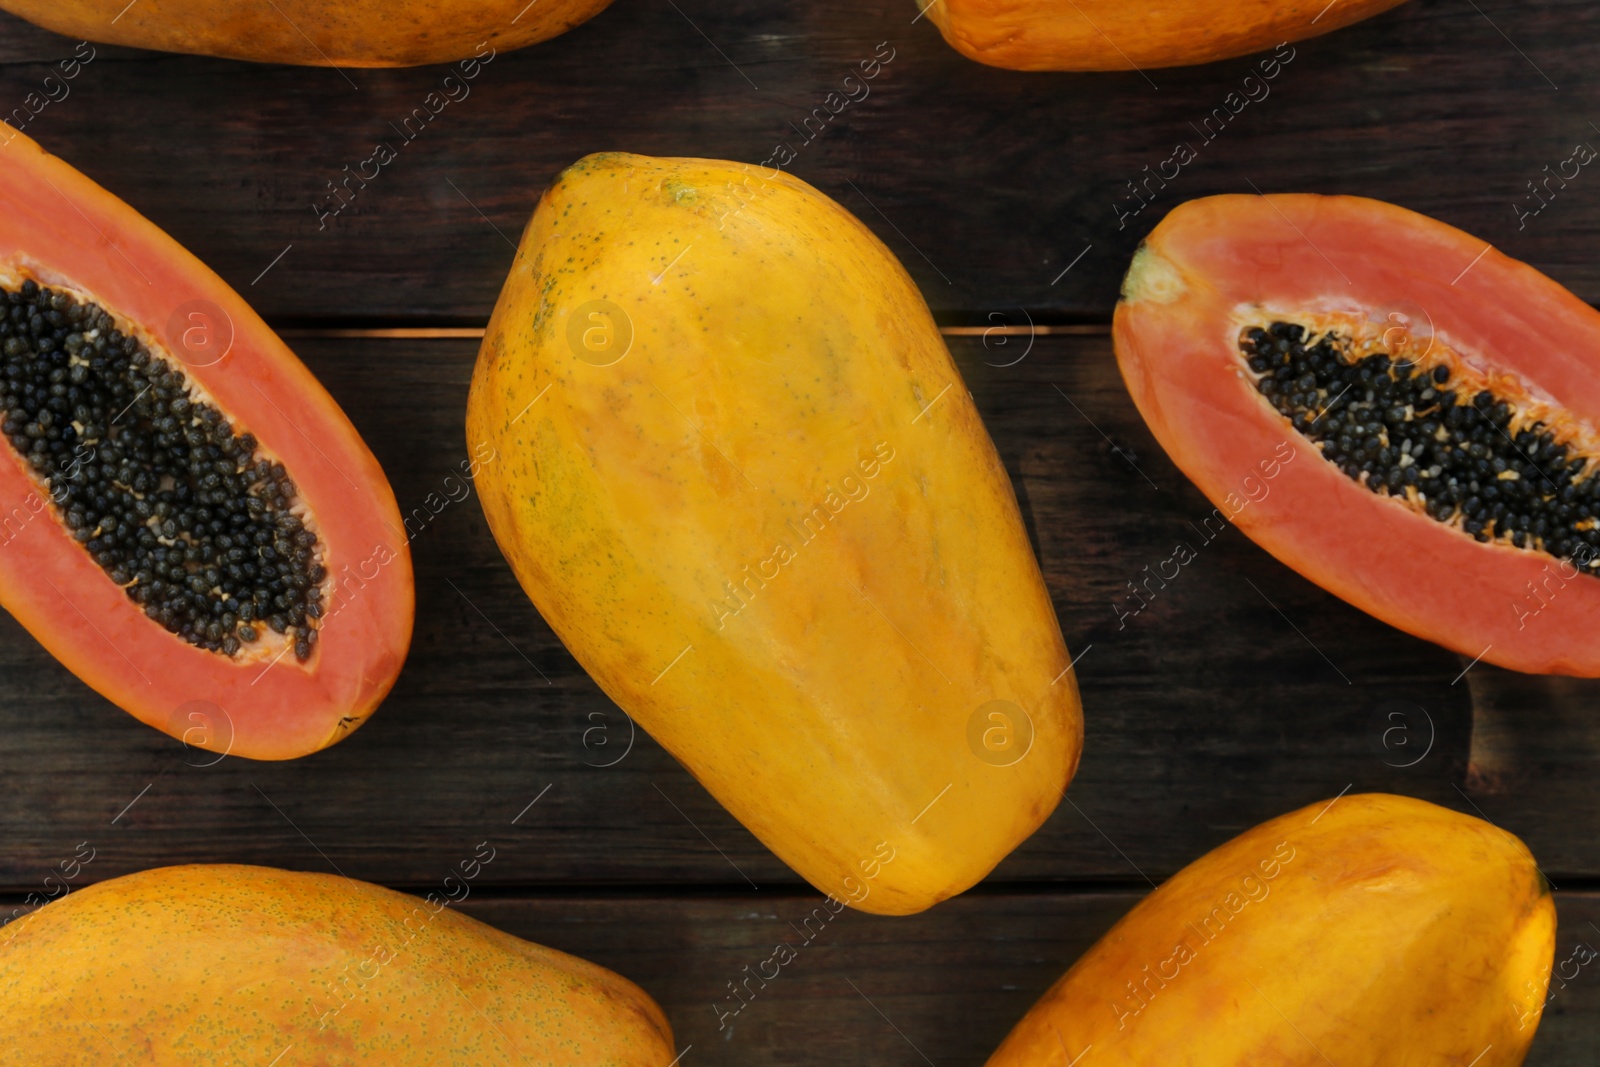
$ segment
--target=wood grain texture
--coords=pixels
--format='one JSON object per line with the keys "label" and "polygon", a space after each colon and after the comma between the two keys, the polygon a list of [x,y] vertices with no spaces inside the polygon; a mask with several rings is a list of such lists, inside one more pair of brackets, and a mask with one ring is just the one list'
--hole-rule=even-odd
{"label": "wood grain texture", "polygon": [[[1347,30],[1294,46],[1294,58],[1262,89],[1245,85],[1261,57],[1143,74],[1027,74],[990,69],[957,55],[909,0],[822,0],[814,4],[620,0],[591,22],[552,42],[496,58],[411,140],[397,130],[452,68],[346,72],[243,64],[104,48],[25,131],[124,197],[218,270],[272,319],[485,320],[538,194],[565,165],[602,148],[762,162],[786,139],[797,153],[789,170],[842,201],[889,243],[945,317],[983,320],[990,313],[1106,320],[1131,251],[1162,213],[1184,199],[1223,191],[1353,192],[1388,199],[1468,229],[1600,303],[1600,267],[1586,252],[1600,235],[1600,180],[1585,170],[1521,228],[1514,204],[1534,205],[1525,186],[1598,135],[1585,116],[1600,116],[1600,9],[1585,0],[1416,0]],[[21,104],[74,45],[0,16],[0,115]],[[883,42],[893,54],[857,104],[795,132]],[[398,154],[325,226],[314,208],[385,140]],[[1137,216],[1129,184],[1156,172],[1181,141],[1198,154]],[[1248,92],[1260,102],[1228,105],[1229,94]]]}
{"label": "wood grain texture", "polygon": [[[171,862],[242,861],[342,873],[423,893],[486,840],[498,850],[462,910],[517,934],[596,960],[642,983],[672,1016],[686,1064],[980,1065],[1016,1018],[1153,883],[1253,824],[1345,789],[1404,792],[1488,817],[1525,838],[1561,892],[1557,961],[1600,940],[1600,813],[1596,683],[1512,676],[1406,637],[1317,590],[1231,529],[1213,539],[1196,529],[1212,509],[1156,448],[1118,380],[1107,336],[967,337],[952,344],[1015,484],[1080,676],[1088,730],[1083,769],[1054,818],[974,892],[909,920],[845,913],[725,1029],[714,1007],[818,902],[656,745],[598,691],[521,595],[459,473],[473,340],[296,339],[293,343],[347,409],[389,472],[413,533],[421,615],[411,659],[391,699],[353,739],[311,759],[269,766],[191,752],[106,705],[0,614],[0,922],[86,845],[94,851],[72,886]],[[1298,46],[1264,98],[1198,130],[1259,67],[1260,57],[1142,75],[1028,75],[986,68],[957,56],[908,0],[781,5],[749,0],[620,0],[591,23],[547,45],[498,56],[413,139],[397,129],[452,70],[342,71],[259,66],[101,46],[50,104],[73,43],[0,14],[0,114],[110,188],[206,260],[276,324],[482,326],[537,197],[560,168],[595,150],[763,161],[785,140],[797,151],[789,170],[842,201],[899,254],[945,323],[1106,322],[1136,241],[1180,200],[1217,192],[1334,191],[1386,198],[1470,230],[1600,304],[1600,179],[1586,169],[1527,220],[1528,185],[1600,135],[1600,9],[1586,0],[1414,0],[1364,24]],[[1600,1059],[1600,980],[1592,963],[1556,991],[1529,1062],[1537,1067],[1586,1067]],[[796,130],[884,41],[894,54],[860,99],[808,140]],[[1198,557],[1135,616],[1124,594],[1182,540]],[[320,224],[317,206],[384,140],[399,157]],[[1135,215],[1131,189],[1184,142],[1198,155]]]}
{"label": "wood grain texture", "polygon": [[[947,902],[918,917],[892,919],[845,912],[806,944],[796,931],[820,898],[778,896],[753,902],[731,898],[661,902],[564,900],[467,902],[465,911],[514,933],[571,951],[625,972],[661,1002],[674,1028],[679,1049],[691,1047],[683,1062],[717,1066],[869,1063],[892,1067],[979,1067],[1016,1022],[1067,968],[1138,901],[1140,893],[1123,891],[1059,894],[982,893]],[[1600,945],[1600,896],[1558,893],[1557,967],[1572,979],[1551,982],[1543,1021],[1527,1060],[1527,1067],[1586,1067],[1600,1057],[1600,964],[1591,957]],[[731,1019],[724,1014],[737,1004],[726,983],[740,982],[783,941],[798,947],[797,957],[764,989],[752,982],[753,998]]]}
{"label": "wood grain texture", "polygon": [[[525,598],[490,537],[479,507],[458,475],[467,454],[461,415],[476,345],[468,341],[338,340],[300,340],[297,348],[349,412],[390,474],[412,529],[420,614],[415,645],[395,692],[366,727],[336,748],[287,765],[211,759],[140,725],[88,691],[7,618],[0,622],[0,758],[10,786],[0,800],[0,887],[27,890],[85,839],[98,851],[87,877],[101,878],[163,863],[211,860],[321,866],[382,884],[420,885],[442,876],[441,858],[483,839],[513,843],[488,877],[493,885],[794,885],[796,880],[642,732],[628,751],[629,722],[578,667]],[[1566,731],[1525,732],[1517,721],[1474,734],[1470,686],[1497,674],[1453,655],[1390,629],[1308,584],[1231,528],[1207,541],[1199,528],[1212,509],[1150,439],[1119,380],[1107,336],[957,338],[953,348],[1015,483],[1080,677],[1088,732],[1082,770],[1054,818],[991,876],[995,884],[1157,880],[1247,827],[1345,789],[1398,791],[1485,814],[1526,839],[1556,880],[1600,876],[1600,848],[1589,829],[1600,815],[1591,785],[1600,760],[1582,691],[1543,714]],[[1126,589],[1183,541],[1198,555],[1136,615]],[[1498,761],[1522,768],[1492,780],[1474,771]]]}

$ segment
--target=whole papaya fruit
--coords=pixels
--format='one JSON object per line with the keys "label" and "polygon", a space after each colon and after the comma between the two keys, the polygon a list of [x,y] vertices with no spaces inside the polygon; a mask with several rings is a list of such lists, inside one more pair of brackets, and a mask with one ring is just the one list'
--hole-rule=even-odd
{"label": "whole papaya fruit", "polygon": [[1071,664],[1007,475],[922,297],[894,256],[854,216],[798,178],[727,162],[605,154],[586,157],[562,174],[539,202],[491,320],[471,386],[467,439],[503,457],[479,476],[479,492],[493,533],[533,602],[588,673],[768,847],[817,887],[867,912],[911,914],[970,887],[1043,822],[1078,764],[1083,724]]}
{"label": "whole papaya fruit", "polygon": [[1556,916],[1548,887],[1523,843],[1491,824],[1420,800],[1372,793],[1309,806],[1251,829],[1185,868],[1142,901],[1074,965],[1021,1021],[988,1062],[988,1067],[1059,1067],[1093,1047],[1093,1064],[1184,1064],[1196,1067],[1345,1064],[1382,1067],[1440,1064],[1510,1067],[1521,1063],[1540,1019],[1552,963]]}
{"label": "whole papaya fruit", "polygon": [[443,897],[426,901],[342,877],[231,865],[159,868],[94,884],[25,915],[0,933],[0,1065],[7,1067],[74,1067],[86,1063],[176,1067],[279,1063],[330,1067],[433,1067],[535,1062],[553,1067],[661,1067],[673,1060],[672,1035],[662,1012],[640,988],[604,968],[514,937],[451,910]]}
{"label": "whole papaya fruit", "polygon": [[611,0],[342,0],[334,4],[319,0],[136,0],[0,0],[0,8],[58,33],[95,42],[252,61],[330,67],[393,67],[462,61],[462,74],[469,80],[477,75],[479,62],[491,62],[496,52],[523,47],[561,35],[599,13]]}
{"label": "whole papaya fruit", "polygon": [[948,43],[967,57],[996,67],[1035,71],[1122,71],[1202,64],[1279,46],[1274,58],[1261,61],[1262,76],[1270,81],[1295,55],[1288,43],[1328,33],[1399,5],[1403,0],[1167,0],[1131,4],[1126,0],[962,0],[915,0],[917,7],[937,25]]}

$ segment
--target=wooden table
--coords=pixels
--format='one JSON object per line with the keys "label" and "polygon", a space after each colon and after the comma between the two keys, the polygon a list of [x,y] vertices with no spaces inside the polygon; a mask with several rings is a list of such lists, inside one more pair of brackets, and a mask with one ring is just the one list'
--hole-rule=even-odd
{"label": "wooden table", "polygon": [[[591,23],[549,44],[499,56],[335,217],[318,218],[335,182],[443,81],[446,68],[346,72],[261,66],[103,47],[25,131],[122,196],[213,266],[285,334],[367,435],[413,522],[420,620],[408,667],[376,721],[334,749],[288,765],[202,758],[115,710],[57,665],[9,618],[0,619],[0,888],[9,909],[85,840],[96,851],[79,884],[166,863],[240,861],[326,871],[423,892],[486,839],[498,850],[463,909],[520,935],[594,959],[637,980],[667,1008],[688,1064],[977,1065],[1050,982],[1153,884],[1248,826],[1346,789],[1398,791],[1485,816],[1525,838],[1559,889],[1559,957],[1600,938],[1600,732],[1596,684],[1514,676],[1399,634],[1315,588],[1232,530],[1213,542],[1147,610],[1120,626],[1113,605],[1144,567],[1166,557],[1209,506],[1152,441],[1119,382],[1106,329],[1121,274],[1140,236],[1180,200],[1228,190],[1360,192],[1456,223],[1600,301],[1600,174],[1582,173],[1538,216],[1518,221],[1527,183],[1600,136],[1600,10],[1589,0],[1419,0],[1335,36],[1302,44],[1263,98],[1206,141],[1195,128],[1255,66],[1251,59],[1145,74],[1019,75],[963,60],[906,1],[620,0]],[[726,1028],[712,1005],[819,900],[598,691],[520,593],[472,499],[437,504],[466,453],[461,419],[476,342],[537,196],[561,167],[600,148],[761,161],[783,139],[798,152],[790,169],[851,208],[899,254],[937,312],[1014,480],[1079,671],[1087,716],[1086,756],[1067,803],[982,886],[915,919],[845,914]],[[1555,994],[1529,1063],[1589,1066],[1600,1056],[1600,975],[1589,970]],[[19,104],[76,44],[0,17],[0,111]],[[894,54],[863,98],[807,143],[793,129],[881,42]],[[1137,216],[1127,187],[1181,142],[1199,157]]]}

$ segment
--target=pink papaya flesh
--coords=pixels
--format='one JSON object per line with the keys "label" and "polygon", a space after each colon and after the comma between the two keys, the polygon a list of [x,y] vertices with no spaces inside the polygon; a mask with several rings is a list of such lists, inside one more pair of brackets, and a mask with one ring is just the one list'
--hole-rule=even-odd
{"label": "pink papaya flesh", "polygon": [[379,464],[331,396],[238,295],[177,243],[101,187],[21,134],[11,132],[0,153],[0,603],[79,678],[139,719],[199,747],[261,759],[298,757],[338,741],[368,717],[394,684],[409,645],[414,609],[411,563],[394,496]]}
{"label": "pink papaya flesh", "polygon": [[1524,672],[1600,676],[1600,477],[1600,314],[1553,280],[1458,229],[1394,205],[1350,196],[1232,195],[1184,203],[1159,224],[1135,254],[1115,316],[1114,343],[1125,383],[1155,436],[1175,462],[1217,506],[1216,519],[1232,523],[1300,574],[1393,626],[1473,658]]}

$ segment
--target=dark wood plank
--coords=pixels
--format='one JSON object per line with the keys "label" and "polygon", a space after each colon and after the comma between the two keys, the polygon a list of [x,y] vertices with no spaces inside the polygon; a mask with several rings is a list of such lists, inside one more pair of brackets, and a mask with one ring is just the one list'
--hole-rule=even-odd
{"label": "dark wood plank", "polygon": [[[593,960],[631,978],[657,999],[669,1017],[685,1067],[806,1067],[817,1064],[877,1064],[883,1067],[978,1067],[1045,990],[1140,898],[1134,891],[1055,894],[982,893],[949,901],[918,917],[891,919],[845,911],[823,924],[813,918],[808,943],[800,926],[820,903],[819,896],[750,893],[702,898],[556,896],[519,900],[470,897],[458,907],[465,913],[522,937]],[[1556,982],[1526,1067],[1590,1067],[1600,1055],[1600,976],[1592,963],[1562,968],[1573,980]],[[1557,962],[1589,957],[1599,944],[1600,899],[1592,894],[1558,894]],[[784,941],[797,953],[763,989],[752,981],[753,998],[739,1010],[727,983],[744,981]],[[1203,1040],[1205,1020],[1196,1019],[1196,1041]],[[458,857],[445,852],[442,866]]]}
{"label": "dark wood plank", "polygon": [[[905,921],[847,912],[802,929],[821,897],[757,895],[699,900],[521,901],[467,902],[468,913],[522,936],[584,945],[573,951],[627,974],[659,1000],[668,1015],[685,1062],[703,1065],[865,1063],[902,1067],[931,1062],[944,1067],[981,1063],[1039,994],[1138,898],[1136,893],[1108,893],[1054,898],[996,895],[968,898]],[[797,948],[792,961],[743,1008],[727,986],[754,972],[781,941]]]}
{"label": "dark wood plank", "polygon": [[[1577,688],[1527,730],[1521,719],[1475,729],[1461,658],[1392,630],[1311,586],[1231,529],[1205,544],[1194,528],[1212,509],[1154,445],[1120,383],[1107,336],[1041,336],[1015,365],[1026,338],[956,339],[962,369],[1018,486],[1080,677],[1087,713],[1087,751],[1068,803],[992,876],[996,884],[1156,880],[1249,826],[1349,788],[1409,793],[1468,811],[1476,806],[1527,840],[1557,880],[1600,876],[1600,849],[1589,830],[1600,814],[1592,783],[1600,766],[1600,731]],[[629,722],[583,673],[526,600],[492,542],[476,500],[462,499],[429,516],[425,501],[467,491],[452,476],[466,456],[461,419],[475,346],[471,341],[303,340],[297,346],[369,437],[413,522],[421,617],[411,658],[394,694],[369,725],[335,749],[292,763],[209,762],[108,706],[57,665],[9,617],[0,622],[0,758],[9,784],[0,804],[0,888],[28,888],[85,839],[97,849],[94,878],[171,862],[235,860],[285,866],[334,865],[351,876],[401,886],[431,881],[442,853],[499,834],[519,842],[489,878],[506,887],[577,884],[794,884],[795,879],[642,732],[628,751]],[[1118,621],[1126,585],[1182,541],[1199,555],[1141,614]],[[1492,781],[1481,769],[1532,747],[1547,756]],[[1383,739],[1393,710],[1403,713],[1412,732]],[[1474,686],[1493,673],[1480,665],[1467,675]]]}
{"label": "dark wood plank", "polygon": [[1540,821],[1567,823],[1572,830],[1543,838],[1539,855],[1547,871],[1587,871],[1587,862],[1581,859],[1600,819],[1592,781],[1587,789],[1569,775],[1580,766],[1592,768],[1600,757],[1600,733],[1595,722],[1600,703],[1600,680],[1525,675],[1478,666],[1465,677],[1472,690],[1474,723],[1468,772],[1464,786],[1487,817],[1504,825],[1530,827]]}
{"label": "dark wood plank", "polygon": [[[448,106],[324,229],[313,206],[375,149],[442,81],[448,68],[346,72],[264,66],[106,49],[71,82],[71,95],[28,122],[27,132],[119,193],[198,253],[274,319],[351,318],[484,321],[510,263],[511,249],[541,190],[564,165],[600,148],[763,162],[785,138],[798,152],[790,170],[841,200],[884,237],[947,317],[981,320],[988,313],[1105,319],[1135,241],[1180,200],[1227,190],[1353,192],[1392,200],[1469,229],[1600,303],[1600,266],[1586,253],[1600,235],[1600,180],[1583,171],[1540,216],[1519,227],[1515,204],[1533,205],[1525,185],[1599,135],[1584,116],[1600,114],[1600,9],[1586,0],[1417,0],[1341,33],[1299,45],[1264,97],[1207,134],[1204,123],[1257,67],[1255,58],[1141,75],[1030,75],[984,68],[947,48],[912,0],[718,3],[621,0],[590,23],[549,44],[495,58],[471,84],[471,96]],[[0,110],[19,105],[73,45],[0,16]],[[795,130],[882,41],[894,54],[862,98],[806,143]],[[1128,183],[1142,181],[1184,141],[1199,155],[1135,218]]]}
{"label": "dark wood plank", "polygon": [[1593,954],[1600,945],[1600,897],[1592,893],[1557,893],[1558,929],[1554,971],[1541,1027],[1527,1061],[1529,1067],[1588,1064],[1600,1059],[1600,978],[1593,971]]}
{"label": "dark wood plank", "polygon": [[[1068,803],[979,890],[909,920],[846,913],[726,1029],[713,1006],[817,901],[662,751],[599,693],[521,595],[470,497],[430,513],[426,501],[461,494],[462,414],[473,343],[310,339],[296,344],[367,434],[412,514],[422,616],[407,673],[376,721],[329,753],[274,766],[189,753],[96,698],[0,615],[0,888],[14,905],[87,841],[96,854],[78,884],[164,863],[241,860],[329,871],[423,891],[480,840],[499,849],[464,910],[514,933],[594,959],[638,980],[668,1009],[689,1064],[978,1064],[1049,983],[1158,880],[1245,827],[1346,788],[1408,793],[1488,816],[1527,839],[1558,886],[1583,888],[1600,875],[1596,683],[1519,677],[1458,658],[1394,632],[1315,589],[1231,530],[1213,540],[1147,610],[1119,625],[1121,594],[1211,510],[1157,449],[1122,390],[1103,335],[957,341],[962,366],[1012,474],[1080,672],[1089,743]],[[341,72],[258,66],[103,47],[26,131],[128,199],[197,252],[277,322],[482,323],[539,191],[561,167],[594,149],[765,160],[780,139],[800,148],[791,170],[843,201],[897,251],[945,322],[1105,321],[1133,244],[1170,205],[1211,192],[1303,189],[1381,196],[1468,228],[1600,303],[1600,268],[1586,252],[1600,233],[1600,198],[1586,173],[1520,228],[1525,183],[1597,137],[1600,10],[1582,0],[1421,0],[1297,51],[1266,99],[1247,108],[1211,142],[1195,129],[1254,68],[1253,59],[1144,75],[1024,75],[978,67],[946,48],[912,2],[787,4],[624,1],[566,38],[497,59],[353,204],[320,229],[314,205],[441,81],[447,69]],[[1600,984],[1591,965],[1554,995],[1529,1064],[1574,1067],[1600,1059]],[[0,14],[0,118],[40,89],[75,45]],[[801,122],[881,40],[896,50],[870,93],[803,146],[789,124]],[[1600,895],[1562,891],[1558,960],[1600,940]],[[1125,224],[1128,188],[1184,141],[1200,158]]]}
{"label": "dark wood plank", "polygon": [[[659,999],[669,1016],[687,1064],[800,1066],[821,1063],[870,1063],[893,1067],[978,1067],[1045,990],[1139,899],[1137,892],[1048,895],[985,894],[952,900],[921,916],[898,920],[845,912],[805,945],[793,930],[817,904],[817,897],[766,899],[755,905],[739,901],[489,902],[468,911],[507,930],[587,956],[631,976]],[[1592,961],[1558,968],[1573,980],[1555,981],[1526,1067],[1590,1067],[1600,1055],[1600,979],[1592,956],[1599,944],[1600,898],[1590,894],[1558,894],[1557,965],[1575,957]],[[723,1014],[735,1004],[725,984],[740,979],[784,941],[800,946],[797,957],[730,1021]],[[1197,1040],[1203,1040],[1203,1020],[1197,1020]]]}

